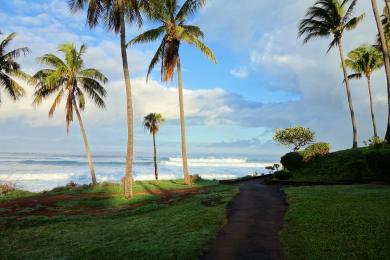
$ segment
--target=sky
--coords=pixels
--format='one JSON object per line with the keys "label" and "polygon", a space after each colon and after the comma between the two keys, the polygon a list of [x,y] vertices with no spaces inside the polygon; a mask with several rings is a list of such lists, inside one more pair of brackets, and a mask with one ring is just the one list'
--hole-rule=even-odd
{"label": "sky", "polygon": [[[205,42],[213,51],[219,63],[213,64],[194,48],[185,44],[180,47],[185,93],[185,107],[189,156],[207,155],[246,156],[261,158],[278,157],[288,150],[276,144],[272,139],[275,129],[298,125],[308,127],[315,131],[317,141],[329,142],[334,150],[352,147],[352,131],[346,95],[338,53],[335,49],[326,55],[329,39],[314,41],[303,46],[301,39],[297,39],[297,27],[307,9],[315,0],[242,0],[238,1],[209,0],[206,6],[187,22],[200,26],[205,33]],[[110,79],[106,86],[108,94],[106,110],[102,110],[89,103],[83,115],[90,144],[93,153],[125,153],[126,139],[125,93],[118,35],[107,31],[103,25],[91,30],[85,23],[84,12],[73,14],[69,12],[66,0],[0,0],[0,29],[4,34],[16,32],[18,36],[9,48],[28,46],[32,51],[31,55],[17,59],[27,73],[33,73],[42,68],[35,59],[46,53],[57,53],[57,46],[64,42],[72,42],[79,46],[84,42],[88,47],[85,57],[86,67],[98,68]],[[27,96],[15,104],[1,89],[2,101],[0,108],[0,152],[83,153],[84,149],[78,124],[74,122],[68,135],[66,131],[63,103],[51,120],[47,116],[51,100],[38,107],[31,106],[33,86],[26,86]],[[160,80],[158,67],[147,84],[145,78],[149,62],[157,47],[157,42],[129,47],[128,53],[133,91],[135,118],[135,154],[150,154],[152,145],[152,138],[142,127],[142,117],[151,112],[161,113],[167,120],[157,137],[160,154],[180,154],[180,135],[177,81],[165,83]],[[358,125],[360,146],[373,135],[370,117],[366,81],[352,81],[352,94]],[[363,43],[371,43],[375,41],[376,27],[369,1],[359,1],[355,14],[366,13],[364,21],[355,31],[345,33],[344,46],[346,53]],[[373,89],[377,122],[381,136],[385,134],[387,100],[384,71],[380,70],[373,75]],[[127,40],[131,39],[143,31],[156,25],[147,21],[141,30],[134,26],[127,27]]]}

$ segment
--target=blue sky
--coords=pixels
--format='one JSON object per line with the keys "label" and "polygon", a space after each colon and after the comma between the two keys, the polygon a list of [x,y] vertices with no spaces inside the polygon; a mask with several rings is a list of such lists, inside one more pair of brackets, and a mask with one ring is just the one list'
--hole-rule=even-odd
{"label": "blue sky", "polygon": [[[181,48],[186,103],[188,139],[190,154],[222,154],[264,156],[278,156],[287,150],[272,143],[272,134],[276,128],[300,124],[312,128],[317,134],[317,140],[330,142],[334,149],[348,148],[352,142],[350,122],[337,52],[333,51],[326,56],[327,40],[316,41],[302,47],[302,41],[296,38],[296,28],[307,7],[313,4],[314,0],[280,0],[276,1],[258,0],[227,1],[223,0],[210,0],[205,8],[192,18],[189,22],[200,26],[206,33],[205,41],[215,53],[218,61],[217,65],[210,62],[195,49],[184,44]],[[32,51],[30,55],[19,60],[24,70],[31,73],[41,68],[35,61],[36,57],[48,52],[56,52],[56,46],[66,40],[77,44],[86,43],[89,48],[86,57],[87,64],[103,71],[111,79],[106,87],[109,94],[107,110],[101,111],[90,105],[84,115],[92,150],[96,153],[112,152],[124,153],[126,140],[124,93],[118,37],[101,26],[91,31],[85,24],[85,14],[69,14],[66,0],[21,0],[1,1],[0,12],[0,30],[4,33],[17,32],[18,36],[12,47],[29,46]],[[16,104],[5,98],[0,107],[0,143],[2,152],[33,152],[37,150],[47,152],[84,153],[78,126],[75,121],[70,134],[66,136],[63,111],[59,109],[52,120],[47,119],[48,103],[39,108],[31,107],[31,97],[27,96]],[[158,139],[162,153],[179,154],[180,130],[178,124],[177,91],[175,81],[167,84],[160,82],[158,67],[153,74],[151,82],[145,84],[145,73],[156,44],[147,44],[129,48],[128,53],[134,91],[136,126],[136,153],[150,153],[151,138],[141,128],[141,117],[150,112],[161,112],[169,120],[161,129]],[[368,1],[360,1],[355,14],[366,12],[366,20],[356,31],[345,34],[346,52],[364,42],[373,42],[375,35],[375,25]],[[367,92],[364,80],[353,83],[353,97],[356,110],[361,142],[371,137]],[[383,70],[374,75],[376,112],[380,129],[383,134],[385,124],[386,100]],[[133,26],[128,29],[128,40],[140,32]],[[151,28],[152,24],[146,23],[143,29]],[[25,86],[30,95],[32,87]]]}

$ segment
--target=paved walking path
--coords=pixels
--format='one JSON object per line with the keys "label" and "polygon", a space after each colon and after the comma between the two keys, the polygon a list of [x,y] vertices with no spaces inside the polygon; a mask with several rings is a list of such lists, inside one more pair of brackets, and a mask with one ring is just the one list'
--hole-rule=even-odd
{"label": "paved walking path", "polygon": [[283,225],[283,218],[287,208],[284,195],[280,190],[278,186],[273,186],[265,185],[262,180],[256,180],[240,183],[240,192],[231,202],[228,207],[228,222],[218,234],[215,240],[211,242],[207,250],[199,259],[221,259],[225,260],[234,259],[265,259],[269,260],[278,259],[283,259],[283,252],[281,244],[278,238],[278,234]]}

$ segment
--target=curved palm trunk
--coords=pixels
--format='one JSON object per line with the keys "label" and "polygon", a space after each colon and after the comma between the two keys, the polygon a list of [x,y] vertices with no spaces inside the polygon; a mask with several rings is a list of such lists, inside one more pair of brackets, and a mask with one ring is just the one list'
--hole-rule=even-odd
{"label": "curved palm trunk", "polygon": [[347,95],[351,118],[353,130],[353,148],[357,148],[358,144],[358,137],[356,123],[355,116],[350,89],[350,84],[344,58],[344,53],[343,49],[342,40],[340,39],[338,43],[340,58],[341,60],[344,77],[346,88]]}
{"label": "curved palm trunk", "polygon": [[185,118],[184,111],[184,104],[183,91],[182,74],[181,70],[180,57],[177,62],[178,82],[179,96],[180,114],[181,136],[182,151],[183,169],[184,177],[184,181],[186,185],[191,185],[192,183],[191,178],[189,174],[188,167],[187,153],[186,142]]}
{"label": "curved palm trunk", "polygon": [[90,170],[91,177],[92,181],[92,184],[95,185],[97,184],[95,172],[89,145],[88,142],[86,133],[82,119],[76,103],[74,101],[74,106],[79,123],[80,128],[82,135],[86,151],[88,162]]}
{"label": "curved palm trunk", "polygon": [[368,87],[370,102],[370,107],[372,120],[374,135],[374,137],[378,137],[376,122],[374,111],[374,106],[372,93],[371,86],[371,77],[369,76],[367,76]]}
{"label": "curved palm trunk", "polygon": [[385,0],[386,7],[389,15],[390,15],[390,0]]}
{"label": "curved palm trunk", "polygon": [[158,180],[158,172],[157,157],[156,143],[155,139],[155,135],[153,132],[153,138],[154,154],[154,162],[155,176],[155,180]]}
{"label": "curved palm trunk", "polygon": [[124,193],[125,197],[129,199],[133,197],[133,177],[132,173],[133,155],[133,118],[132,97],[131,86],[129,72],[127,57],[126,44],[126,33],[124,15],[122,12],[121,17],[121,28],[120,35],[121,47],[121,51],[123,66],[123,70],[124,74],[126,91],[127,109],[127,117],[128,135],[128,139],[126,161],[126,166],[124,182]]}
{"label": "curved palm trunk", "polygon": [[[390,62],[388,48],[385,36],[380,17],[376,0],[371,0],[373,11],[375,18],[377,26],[377,27],[380,37],[382,48],[384,59],[385,68],[387,80],[388,104],[388,118],[386,135],[385,137],[386,141],[390,143]],[[388,4],[387,0],[385,4]]]}

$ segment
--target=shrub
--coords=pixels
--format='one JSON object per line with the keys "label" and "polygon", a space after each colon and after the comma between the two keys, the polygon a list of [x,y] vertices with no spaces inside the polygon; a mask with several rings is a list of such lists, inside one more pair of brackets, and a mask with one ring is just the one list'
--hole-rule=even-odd
{"label": "shrub", "polygon": [[352,161],[347,164],[347,168],[348,170],[344,176],[345,177],[348,179],[354,180],[355,179],[361,179],[365,177],[363,176],[369,177],[369,174],[368,174],[370,171],[369,166],[366,160],[364,159],[358,159]]}
{"label": "shrub", "polygon": [[320,157],[322,157],[330,153],[330,145],[327,143],[320,142],[322,143],[318,143],[308,146],[302,153],[304,162],[308,162]]}
{"label": "shrub", "polygon": [[369,139],[367,144],[366,140],[364,143],[370,147],[378,149],[383,148],[387,145],[387,141],[383,139],[382,139],[379,137],[374,137],[370,139]]}
{"label": "shrub", "polygon": [[375,148],[377,149],[370,149],[365,153],[365,157],[367,162],[370,169],[373,173],[374,174],[382,179],[386,180],[390,180],[390,149],[381,149]]}
{"label": "shrub", "polygon": [[280,170],[282,171],[277,171],[274,173],[274,177],[277,179],[282,180],[286,180],[290,179],[293,175],[292,173],[286,170]]}
{"label": "shrub", "polygon": [[302,126],[296,126],[298,127],[294,127],[283,129],[277,129],[274,136],[274,140],[278,142],[283,145],[289,146],[290,147],[295,151],[297,151],[302,147],[313,142],[314,142],[315,137],[315,133],[313,132],[308,128],[300,127]]}
{"label": "shrub", "polygon": [[15,190],[15,185],[10,183],[0,183],[0,194],[6,194],[10,192]]}
{"label": "shrub", "polygon": [[196,175],[192,175],[190,176],[193,183],[194,182],[195,183],[202,180],[201,176],[198,174],[194,174]]}
{"label": "shrub", "polygon": [[300,168],[304,166],[304,162],[302,154],[298,152],[291,152],[289,153],[288,153],[281,158],[281,163],[284,167],[286,169],[290,171],[292,171]]}

